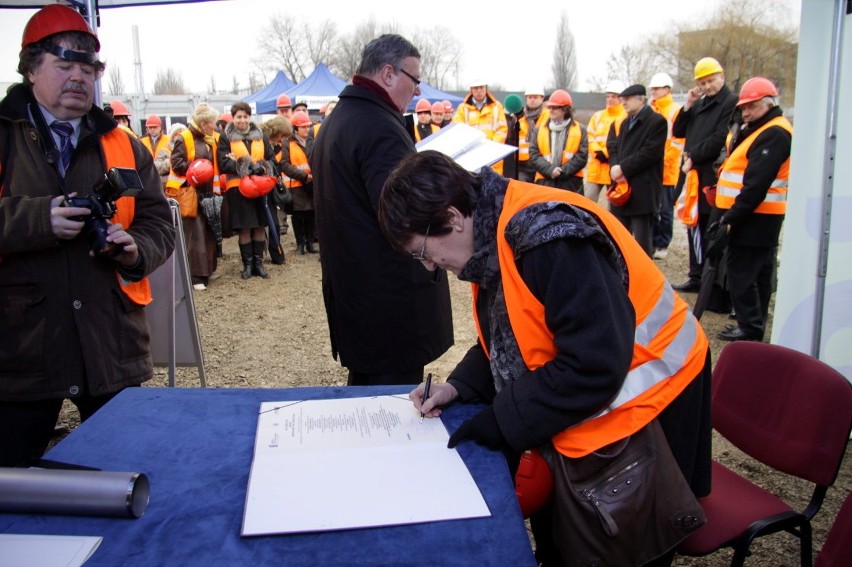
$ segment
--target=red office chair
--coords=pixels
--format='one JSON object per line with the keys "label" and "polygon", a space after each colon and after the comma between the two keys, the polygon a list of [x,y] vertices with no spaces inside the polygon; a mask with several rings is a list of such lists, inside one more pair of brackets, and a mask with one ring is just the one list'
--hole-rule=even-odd
{"label": "red office chair", "polygon": [[827,365],[805,354],[783,347],[756,342],[735,342],[724,348],[713,371],[712,406],[714,428],[743,452],[778,471],[810,481],[815,485],[809,504],[799,513],[780,498],[715,461],[712,466],[712,494],[699,500],[707,517],[707,523],[687,538],[678,548],[679,553],[692,556],[703,556],[724,547],[732,547],[735,551],[731,565],[739,567],[743,565],[753,539],[784,530],[800,538],[802,567],[812,567],[812,538],[810,521],[820,508],[827,490],[835,481],[852,427],[852,385],[839,373]]}
{"label": "red office chair", "polygon": [[816,559],[815,567],[847,567],[852,559],[852,491],[846,497],[837,515],[821,550]]}

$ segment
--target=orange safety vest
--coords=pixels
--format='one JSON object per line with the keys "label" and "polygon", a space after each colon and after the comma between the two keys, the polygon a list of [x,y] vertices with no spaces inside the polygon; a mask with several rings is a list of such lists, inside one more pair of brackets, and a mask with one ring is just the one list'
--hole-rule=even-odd
{"label": "orange safety vest", "polygon": [[[531,130],[529,120],[524,116],[519,119],[519,132],[518,155],[518,162],[529,161],[529,149],[531,144],[528,138]],[[538,118],[535,123],[533,129],[542,127],[549,121],[550,115],[549,110],[545,106],[540,113]]]}
{"label": "orange safety vest", "polygon": [[[721,168],[716,191],[716,206],[721,209],[730,209],[743,187],[744,174],[748,164],[747,152],[759,134],[770,127],[779,126],[792,135],[793,129],[789,121],[782,115],[771,120],[752,133],[730,153]],[[785,215],[786,209],[790,162],[789,156],[781,166],[770,186],[763,201],[754,209],[755,213],[764,214]]]}
{"label": "orange safety vest", "polygon": [[[517,268],[515,255],[505,238],[506,225],[523,208],[542,202],[563,202],[593,214],[621,252],[627,265],[629,286],[628,295],[637,316],[633,357],[630,368],[619,393],[607,408],[586,420],[555,435],[552,440],[556,450],[569,457],[580,457],[633,434],[657,417],[697,376],[705,364],[708,341],[687,303],[674,292],[664,276],[621,223],[596,204],[574,193],[512,180],[508,186],[497,228],[497,250],[508,317],[526,367],[534,370],[553,360],[557,352],[553,334],[546,324],[544,307],[526,286]],[[474,314],[481,343],[487,354],[476,310],[477,285],[473,283],[474,297]]]}
{"label": "orange safety vest", "polygon": [[[231,151],[237,159],[245,156],[250,155],[252,162],[258,162],[264,159],[265,151],[265,146],[262,139],[251,140],[250,149],[246,147],[246,143],[241,143],[231,144]],[[225,181],[225,185],[226,191],[232,188],[239,186],[240,178],[235,175],[227,175]]]}
{"label": "orange safety vest", "polygon": [[611,124],[616,123],[616,135],[620,130],[620,125],[627,115],[622,105],[618,104],[599,111],[592,115],[587,127],[588,145],[588,159],[585,178],[589,182],[608,186],[611,182],[609,163],[601,163],[595,156],[596,151],[600,151],[609,156],[607,148],[607,139]]}
{"label": "orange safety vest", "polygon": [[[414,127],[415,143],[420,142],[422,139],[419,131],[418,124],[415,124]],[[430,123],[431,131],[433,134],[439,131],[440,127]]]}
{"label": "orange safety vest", "polygon": [[[138,169],[129,136],[123,129],[116,128],[101,137],[101,144],[105,158],[107,171],[114,167]],[[116,270],[116,275],[121,289],[135,304],[146,305],[152,301],[151,287],[147,277],[137,282],[125,282]],[[112,221],[121,224],[125,230],[130,229],[135,213],[135,198],[125,196],[116,200],[116,213]]]}
{"label": "orange safety vest", "polygon": [[[217,151],[217,145],[219,138],[219,133],[215,131],[214,136],[215,140],[214,145],[211,149],[213,157],[214,176],[212,181],[213,185],[213,191],[216,195],[221,193],[220,184],[220,176],[218,168]],[[178,174],[171,168],[166,185],[167,189],[177,190],[184,186],[188,185],[185,176]],[[181,132],[187,151],[187,160],[191,163],[195,158],[195,140],[191,131],[187,129]]]}
{"label": "orange safety vest", "polygon": [[[491,98],[492,102],[486,102],[480,111],[471,103],[465,102],[460,104],[451,121],[455,122],[462,122],[478,129],[484,133],[489,140],[504,143],[508,134],[508,124],[503,106],[488,92],[485,99]],[[503,159],[490,166],[496,172],[502,174],[503,170]],[[468,100],[472,100],[472,95],[469,95]]]}
{"label": "orange safety vest", "polygon": [[169,140],[168,136],[161,134],[158,139],[156,147],[153,146],[151,137],[147,135],[139,138],[141,142],[155,158],[161,149],[165,149],[168,145]]}
{"label": "orange safety vest", "polygon": [[[573,120],[569,126],[564,148],[559,165],[567,163],[575,154],[579,150],[582,137],[582,133],[579,124]],[[550,135],[550,129],[545,125],[539,128],[537,135],[537,145],[542,156],[553,164],[555,163],[551,160]],[[536,171],[535,180],[544,179],[544,175]],[[574,174],[577,177],[583,177],[585,172],[581,169]]]}
{"label": "orange safety vest", "polygon": [[675,217],[685,224],[688,228],[693,228],[698,225],[699,208],[698,201],[700,197],[698,171],[692,168],[686,175],[684,184],[682,190],[675,203]]}
{"label": "orange safety vest", "polygon": [[312,131],[314,138],[316,137],[320,128],[322,123],[320,122],[315,124],[312,127]]}
{"label": "orange safety vest", "polygon": [[[299,169],[309,174],[311,173],[309,161],[303,148],[294,140],[290,140],[289,144],[290,158],[290,163]],[[290,177],[285,174],[282,174],[284,182],[290,189],[303,186],[302,181]]]}
{"label": "orange safety vest", "polygon": [[676,186],[680,173],[681,157],[684,147],[685,139],[673,137],[672,130],[673,123],[681,107],[673,102],[671,93],[658,99],[651,101],[651,105],[654,110],[666,118],[668,126],[664,157],[663,180],[663,186]]}

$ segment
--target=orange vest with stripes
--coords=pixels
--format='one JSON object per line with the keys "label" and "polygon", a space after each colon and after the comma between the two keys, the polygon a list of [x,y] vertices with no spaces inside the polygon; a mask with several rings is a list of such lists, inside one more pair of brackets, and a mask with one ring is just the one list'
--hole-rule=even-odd
{"label": "orange vest with stripes", "polygon": [[[519,119],[518,162],[528,161],[530,156],[529,151],[531,143],[528,139],[531,129],[528,117],[524,116]],[[541,111],[532,129],[540,128],[548,122],[550,117],[549,111],[545,106]]]}
{"label": "orange vest with stripes", "polygon": [[[579,149],[582,137],[582,133],[579,124],[573,120],[569,126],[561,159],[558,163],[551,159],[550,136],[550,129],[545,125],[539,128],[537,135],[537,145],[542,156],[556,166],[563,165],[569,161]],[[584,172],[582,168],[573,175],[581,178],[584,176]],[[544,175],[536,171],[535,180],[544,179]]]}
{"label": "orange vest with stripes", "polygon": [[[241,143],[231,144],[231,153],[233,153],[236,159],[250,155],[252,162],[258,162],[264,159],[265,151],[265,147],[263,139],[251,140],[250,149],[246,147],[246,143]],[[235,175],[227,175],[225,182],[226,191],[232,188],[239,186],[240,178]]]}
{"label": "orange vest with stripes", "polygon": [[[633,356],[629,371],[618,394],[608,407],[581,423],[564,430],[552,438],[554,446],[562,455],[580,457],[633,434],[656,418],[697,376],[705,364],[708,341],[687,303],[674,292],[663,275],[622,224],[595,203],[575,193],[510,180],[497,226],[497,250],[508,317],[526,367],[534,370],[553,360],[557,352],[553,334],[546,325],[544,307],[527,287],[517,268],[515,255],[504,236],[508,222],[521,210],[535,203],[561,201],[586,211],[596,217],[621,253],[627,265],[629,280],[628,296],[637,314]],[[481,343],[487,354],[475,308],[478,288],[474,283],[474,312]]]}
{"label": "orange vest with stripes", "polygon": [[[784,129],[792,135],[793,131],[792,126],[785,117],[779,116],[769,121],[752,133],[730,153],[721,168],[716,190],[716,206],[721,209],[730,209],[733,205],[743,186],[744,173],[748,164],[747,152],[759,134],[771,127],[778,126]],[[789,156],[781,166],[770,186],[763,201],[754,209],[754,213],[765,214],[785,215],[786,211],[787,194],[790,164]]]}
{"label": "orange vest with stripes", "polygon": [[[290,163],[297,168],[309,174],[311,173],[309,162],[306,154],[303,148],[295,141],[291,140],[289,143]],[[282,174],[284,182],[289,188],[301,187],[304,184],[300,180],[290,177],[285,174]]]}
{"label": "orange vest with stripes", "polygon": [[147,135],[139,138],[141,142],[148,150],[152,155],[152,157],[156,157],[160,150],[167,148],[169,140],[167,136],[161,134],[158,139],[156,146],[152,145],[152,137]]}

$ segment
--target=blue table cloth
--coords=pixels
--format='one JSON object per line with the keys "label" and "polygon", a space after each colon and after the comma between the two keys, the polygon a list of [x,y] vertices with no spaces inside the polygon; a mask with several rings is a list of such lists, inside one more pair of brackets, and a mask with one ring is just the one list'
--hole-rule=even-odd
{"label": "blue table cloth", "polygon": [[[513,566],[536,565],[503,455],[468,442],[457,448],[481,491],[492,515],[488,518],[317,533],[248,537],[240,536],[249,471],[253,453],[259,404],[263,401],[327,399],[408,393],[408,387],[385,386],[371,387],[266,389],[204,389],[128,388],[46,454],[48,459],[116,471],[144,472],[149,478],[151,496],[147,511],[139,520],[64,516],[0,514],[0,533],[18,533],[103,536],[103,542],[86,566],[154,565],[248,565],[374,566],[379,565],[478,565]],[[456,404],[444,411],[442,418],[450,433],[480,408]],[[439,490],[441,482],[453,483],[453,479],[431,479]],[[425,481],[412,477],[412,485]]]}

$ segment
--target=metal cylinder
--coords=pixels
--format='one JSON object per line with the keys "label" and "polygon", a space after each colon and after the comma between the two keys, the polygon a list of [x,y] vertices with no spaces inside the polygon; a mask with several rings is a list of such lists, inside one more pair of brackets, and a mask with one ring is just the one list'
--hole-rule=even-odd
{"label": "metal cylinder", "polygon": [[5,468],[0,467],[0,512],[47,514],[60,514],[139,518],[145,513],[149,499],[149,481],[143,473],[94,471]]}

